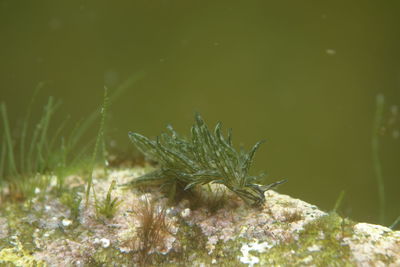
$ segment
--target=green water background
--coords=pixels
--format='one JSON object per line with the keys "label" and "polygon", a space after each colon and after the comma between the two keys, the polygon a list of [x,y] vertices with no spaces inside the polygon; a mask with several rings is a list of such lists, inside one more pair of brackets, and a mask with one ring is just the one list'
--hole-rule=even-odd
{"label": "green water background", "polygon": [[[262,138],[268,140],[258,152],[253,169],[255,173],[266,170],[269,181],[285,178],[290,181],[279,188],[280,192],[305,200],[327,210],[332,208],[341,190],[346,190],[346,196],[341,210],[343,214],[362,221],[378,222],[378,192],[371,154],[371,138],[375,108],[375,98],[378,93],[385,94],[386,104],[383,121],[388,127],[380,139],[382,160],[386,191],[387,213],[386,224],[390,224],[400,213],[399,203],[400,197],[400,138],[396,138],[400,123],[395,113],[400,100],[400,1],[160,1],[28,1],[0,0],[0,100],[7,103],[12,124],[16,125],[23,116],[35,86],[41,81],[51,81],[39,94],[35,116],[39,116],[41,106],[50,94],[64,101],[57,118],[59,121],[69,113],[74,120],[86,116],[101,104],[104,84],[111,90],[136,73],[143,71],[147,74],[110,107],[108,134],[121,149],[131,146],[126,133],[131,130],[153,137],[165,129],[167,123],[174,125],[177,131],[188,134],[194,112],[198,110],[211,125],[221,120],[225,127],[233,129],[233,142],[249,147]],[[396,122],[387,125],[392,118]]]}

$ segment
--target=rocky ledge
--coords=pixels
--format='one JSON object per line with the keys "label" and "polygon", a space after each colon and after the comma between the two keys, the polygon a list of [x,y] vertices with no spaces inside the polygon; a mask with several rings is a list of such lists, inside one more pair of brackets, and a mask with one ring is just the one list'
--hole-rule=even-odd
{"label": "rocky ledge", "polygon": [[219,187],[208,187],[189,195],[183,195],[179,201],[171,202],[158,188],[134,189],[114,188],[110,196],[118,204],[112,216],[102,216],[99,212],[99,203],[105,201],[111,183],[123,184],[146,172],[148,168],[141,168],[112,170],[105,174],[100,170],[95,173],[94,186],[96,198],[92,197],[88,204],[84,204],[84,185],[82,177],[72,176],[67,178],[68,190],[60,196],[53,194],[52,182],[45,190],[38,189],[36,197],[22,203],[2,203],[0,218],[0,263],[19,266],[154,266],[266,266],[400,266],[400,232],[378,225],[355,222],[331,212],[323,212],[313,205],[273,191],[266,191],[266,202],[260,207],[251,207]]}

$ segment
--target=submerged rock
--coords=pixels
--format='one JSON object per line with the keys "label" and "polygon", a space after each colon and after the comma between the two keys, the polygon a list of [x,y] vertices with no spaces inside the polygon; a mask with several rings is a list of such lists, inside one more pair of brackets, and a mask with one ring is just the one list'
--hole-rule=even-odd
{"label": "submerged rock", "polygon": [[[323,212],[315,206],[294,198],[271,191],[265,193],[266,202],[260,207],[250,207],[237,197],[227,192],[221,197],[221,191],[218,187],[218,197],[213,198],[213,193],[206,188],[207,193],[185,196],[180,201],[172,203],[156,188],[148,188],[145,192],[134,189],[128,190],[118,187],[113,191],[111,197],[121,200],[111,219],[99,215],[93,196],[86,207],[83,202],[73,200],[84,198],[84,191],[74,175],[70,192],[74,197],[60,199],[49,194],[42,198],[35,198],[33,205],[34,209],[27,207],[25,203],[4,203],[0,215],[0,264],[12,263],[18,266],[91,266],[95,265],[114,266],[153,266],[264,266],[268,265],[279,266],[305,265],[316,266],[342,266],[346,265],[367,266],[400,266],[400,232],[382,226],[355,222],[341,217],[334,213]],[[146,169],[137,168],[110,171],[106,176],[97,171],[94,186],[98,202],[106,197],[110,185],[113,180],[122,185],[134,177],[144,173]]]}

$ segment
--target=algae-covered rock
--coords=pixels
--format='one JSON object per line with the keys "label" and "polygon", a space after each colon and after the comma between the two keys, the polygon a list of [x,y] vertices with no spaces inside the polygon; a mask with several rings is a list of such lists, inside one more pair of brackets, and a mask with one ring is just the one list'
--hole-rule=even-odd
{"label": "algae-covered rock", "polygon": [[[159,188],[129,189],[118,187],[110,191],[110,184],[115,180],[117,184],[123,184],[149,170],[145,168],[117,169],[104,174],[101,170],[95,172],[93,183],[96,199],[93,195],[85,206],[83,180],[80,176],[70,176],[65,182],[71,187],[61,194],[54,194],[50,188],[28,201],[19,203],[2,202],[0,221],[0,264],[22,266],[211,266],[400,266],[400,232],[382,226],[355,222],[332,213],[323,212],[315,206],[294,198],[271,191],[265,193],[266,202],[257,207],[249,206],[236,196],[216,186],[206,187],[202,190],[181,196],[173,202]],[[112,217],[102,216],[96,208],[96,201],[105,201],[109,192],[109,202],[118,197],[118,204]]]}

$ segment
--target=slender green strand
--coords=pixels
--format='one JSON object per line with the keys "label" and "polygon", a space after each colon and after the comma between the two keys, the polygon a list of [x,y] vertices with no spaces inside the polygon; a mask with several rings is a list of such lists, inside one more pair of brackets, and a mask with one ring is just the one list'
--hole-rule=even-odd
{"label": "slender green strand", "polygon": [[53,97],[50,97],[47,106],[45,107],[43,124],[41,128],[41,132],[39,140],[37,147],[37,157],[40,161],[37,168],[39,172],[41,172],[45,169],[48,162],[48,158],[50,155],[48,148],[48,141],[47,136],[51,118],[54,112],[58,105],[54,104],[54,100]]}
{"label": "slender green strand", "polygon": [[[50,141],[48,146],[48,150],[51,152],[55,151],[54,150],[54,146],[59,138],[61,133],[65,128],[67,124],[68,120],[69,122],[70,117],[65,118],[62,122],[58,127]],[[64,144],[63,144],[64,146],[66,145]]]}
{"label": "slender green strand", "polygon": [[389,228],[394,229],[400,222],[400,216],[398,217],[397,218],[389,227]]}
{"label": "slender green strand", "polygon": [[371,142],[372,150],[372,156],[374,171],[378,186],[379,208],[379,220],[382,225],[385,221],[385,196],[384,181],[382,172],[382,168],[379,153],[380,148],[379,139],[379,134],[382,122],[383,113],[384,109],[384,102],[385,102],[383,93],[376,96],[376,110],[374,122],[372,138]]}
{"label": "slender green strand", "polygon": [[74,147],[78,140],[77,136],[78,130],[83,121],[83,119],[81,119],[77,121],[72,129],[69,134],[67,139],[68,143],[66,145],[67,150],[71,150]]}
{"label": "slender green strand", "polygon": [[6,147],[5,142],[6,144],[5,137],[4,135],[3,138],[1,147],[0,162],[0,184],[1,186],[1,182],[4,181],[5,175],[5,170],[4,170],[6,154]]}
{"label": "slender green strand", "polygon": [[334,212],[338,212],[337,211],[341,205],[344,198],[345,192],[346,191],[342,190],[339,195],[335,203],[334,207],[332,211]]}
{"label": "slender green strand", "polygon": [[86,197],[86,205],[87,207],[88,203],[90,192],[92,185],[93,175],[93,171],[97,154],[98,152],[98,148],[101,140],[104,134],[104,127],[106,114],[108,106],[108,95],[107,88],[104,88],[104,93],[103,104],[101,110],[101,118],[99,130],[97,136],[93,153],[91,162],[89,178],[87,182]]}
{"label": "slender green strand", "polygon": [[32,137],[30,141],[30,144],[26,160],[27,162],[27,168],[26,172],[29,173],[35,172],[36,170],[37,164],[36,166],[37,158],[33,155],[36,147],[37,141],[38,138],[41,131],[42,124],[43,122],[44,116],[42,116],[38,123],[35,126]]}
{"label": "slender green strand", "polygon": [[0,104],[0,109],[2,116],[3,120],[4,130],[6,140],[6,144],[8,149],[8,168],[9,174],[14,175],[18,175],[18,173],[15,162],[12,140],[11,136],[6,107],[7,106],[3,103]]}
{"label": "slender green strand", "polygon": [[36,96],[42,87],[44,86],[45,82],[40,82],[37,86],[32,96],[29,104],[27,109],[25,118],[23,122],[22,130],[21,132],[19,157],[20,159],[20,170],[23,174],[27,171],[27,167],[25,161],[26,157],[25,152],[25,143],[28,130],[29,123],[31,114],[31,110]]}
{"label": "slender green strand", "polygon": [[[76,130],[75,130],[73,135],[71,135],[70,141],[68,145],[68,149],[72,149],[86,132],[89,128],[96,120],[99,115],[99,114],[98,110],[96,110],[88,116],[83,122],[79,123],[79,127],[76,127]],[[111,104],[114,101],[128,89],[132,87],[132,85],[144,77],[145,73],[143,72],[138,72],[132,76],[115,89],[111,96],[107,97],[107,102]]]}

